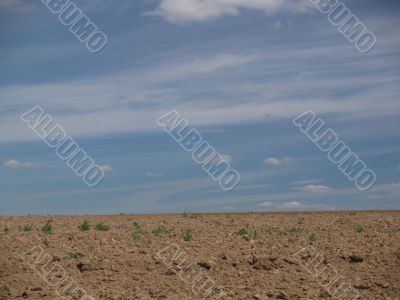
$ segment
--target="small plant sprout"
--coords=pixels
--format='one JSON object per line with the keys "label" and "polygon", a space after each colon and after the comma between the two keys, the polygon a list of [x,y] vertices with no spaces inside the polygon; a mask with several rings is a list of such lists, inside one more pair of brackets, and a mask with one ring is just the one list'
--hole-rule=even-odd
{"label": "small plant sprout", "polygon": [[140,235],[138,234],[132,234],[132,238],[135,242],[139,242],[141,239]]}
{"label": "small plant sprout", "polygon": [[164,234],[167,234],[171,232],[172,231],[164,226],[159,226],[153,230],[152,233],[158,236],[160,236]]}
{"label": "small plant sprout", "polygon": [[66,257],[70,258],[79,259],[84,257],[84,255],[83,254],[79,252],[74,252],[76,253],[67,253]]}
{"label": "small plant sprout", "polygon": [[90,229],[90,225],[86,219],[82,224],[77,227],[82,231],[89,231]]}
{"label": "small plant sprout", "polygon": [[304,229],[300,227],[293,227],[289,229],[289,232],[292,233],[298,233],[303,231]]}
{"label": "small plant sprout", "polygon": [[361,233],[365,231],[364,227],[360,225],[356,226],[355,232],[356,231],[357,233]]}
{"label": "small plant sprout", "polygon": [[248,227],[247,227],[239,229],[236,233],[244,238],[244,239],[249,240],[255,240],[257,235],[257,231],[249,229]]}
{"label": "small plant sprout", "polygon": [[25,224],[22,229],[23,229],[24,232],[29,232],[33,230],[33,225],[31,224]]}
{"label": "small plant sprout", "polygon": [[309,235],[309,241],[311,245],[313,243],[317,240],[317,236],[313,233]]}
{"label": "small plant sprout", "polygon": [[97,224],[96,224],[95,228],[97,229],[95,230],[102,231],[108,231],[109,229],[109,227],[103,223],[99,223]]}
{"label": "small plant sprout", "polygon": [[192,234],[190,230],[188,228],[183,234],[182,238],[184,241],[188,241],[187,242],[192,240]]}
{"label": "small plant sprout", "polygon": [[42,227],[41,231],[46,234],[51,234],[53,233],[53,229],[51,224],[52,220],[48,220],[44,226]]}
{"label": "small plant sprout", "polygon": [[133,234],[132,233],[132,238],[135,243],[141,245],[148,247],[151,243],[151,240],[147,239],[139,234],[137,233]]}
{"label": "small plant sprout", "polygon": [[133,228],[136,230],[140,230],[141,228],[141,227],[137,222],[133,222]]}
{"label": "small plant sprout", "polygon": [[236,233],[241,236],[248,234],[249,234],[248,229],[246,228],[242,228]]}

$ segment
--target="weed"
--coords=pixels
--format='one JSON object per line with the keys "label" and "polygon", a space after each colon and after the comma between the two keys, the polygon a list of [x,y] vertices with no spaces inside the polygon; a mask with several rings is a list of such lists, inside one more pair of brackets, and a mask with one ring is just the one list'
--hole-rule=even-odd
{"label": "weed", "polygon": [[23,229],[24,232],[29,232],[33,230],[33,225],[31,224],[25,224],[22,229]]}
{"label": "weed", "polygon": [[237,234],[247,239],[256,239],[257,233],[257,231],[256,230],[252,230],[247,227],[243,228],[242,228],[237,231]]}
{"label": "weed", "polygon": [[193,237],[192,238],[192,234],[190,230],[188,228],[183,234],[182,239],[185,241],[191,241]]}
{"label": "weed", "polygon": [[317,236],[313,233],[309,235],[309,240],[310,244],[311,244],[317,240]]}
{"label": "weed", "polygon": [[286,232],[281,228],[277,228],[276,231],[279,236],[286,235]]}
{"label": "weed", "polygon": [[158,236],[165,234],[169,234],[172,230],[167,228],[164,226],[159,226],[153,230],[152,233]]}
{"label": "weed", "polygon": [[142,240],[142,244],[147,247],[150,245],[151,245],[152,241],[151,243],[151,240]]}
{"label": "weed", "polygon": [[234,222],[235,224],[235,219],[234,218],[230,218],[229,221],[229,223],[233,224]]}
{"label": "weed", "polygon": [[293,227],[289,229],[289,232],[292,233],[296,233],[303,232],[304,230],[304,228],[298,227]]}
{"label": "weed", "polygon": [[69,258],[79,259],[85,256],[83,254],[79,252],[74,252],[76,253],[67,253],[66,257]]}
{"label": "weed", "polygon": [[247,228],[242,228],[236,233],[241,236],[245,235],[249,233]]}
{"label": "weed", "polygon": [[103,223],[98,223],[95,228],[97,229],[95,230],[102,231],[107,231],[109,230],[109,226],[108,226]]}
{"label": "weed", "polygon": [[136,234],[132,234],[132,237],[135,242],[139,242],[141,239],[140,235]]}
{"label": "weed", "polygon": [[7,234],[10,232],[10,229],[8,225],[5,225],[4,228],[4,233]]}
{"label": "weed", "polygon": [[51,224],[52,220],[48,220],[45,225],[41,228],[41,231],[46,234],[51,234],[53,233],[53,229]]}
{"label": "weed", "polygon": [[273,228],[270,227],[266,225],[264,225],[260,227],[259,228],[258,230],[263,234],[272,234]]}
{"label": "weed", "polygon": [[351,216],[356,215],[356,212],[353,211],[349,213],[349,215],[353,215]]}
{"label": "weed", "polygon": [[365,231],[365,228],[363,226],[359,225],[357,226],[356,226],[355,230],[357,233],[361,233]]}
{"label": "weed", "polygon": [[149,246],[151,244],[151,240],[146,239],[142,238],[139,234],[132,234],[132,238],[135,243],[139,243],[139,241],[142,245],[146,246]]}
{"label": "weed", "polygon": [[141,227],[137,222],[133,222],[133,226],[135,230],[140,230],[141,228]]}
{"label": "weed", "polygon": [[82,224],[77,227],[82,231],[89,231],[90,229],[90,225],[86,219]]}
{"label": "weed", "polygon": [[147,232],[141,228],[141,227],[137,222],[133,222],[133,227],[135,235],[136,234],[147,234]]}
{"label": "weed", "polygon": [[186,211],[182,213],[182,215],[185,219],[186,218],[188,217],[188,213]]}

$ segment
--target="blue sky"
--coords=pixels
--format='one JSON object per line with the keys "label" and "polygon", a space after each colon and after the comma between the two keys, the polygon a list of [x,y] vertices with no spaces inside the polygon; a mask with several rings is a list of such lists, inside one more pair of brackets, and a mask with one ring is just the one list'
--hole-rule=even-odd
{"label": "blue sky", "polygon": [[[203,1],[208,5],[202,5],[196,0],[188,0],[184,6],[180,0],[95,0],[74,2],[109,38],[108,44],[100,53],[90,53],[41,1],[3,0],[0,4],[0,175],[0,214],[86,214],[241,211],[368,209],[399,209],[400,183],[400,120],[400,40],[398,35],[400,8],[398,1],[342,1],[377,37],[377,45],[369,53],[361,53],[307,0]],[[55,153],[20,120],[19,115],[39,104],[101,165],[109,165],[104,181],[95,188],[89,188],[57,157]],[[222,154],[241,175],[241,183],[232,191],[223,191],[155,121],[170,110],[177,110]],[[377,183],[367,192],[360,192],[319,149],[292,124],[292,118],[311,109],[329,125],[377,175]]]}

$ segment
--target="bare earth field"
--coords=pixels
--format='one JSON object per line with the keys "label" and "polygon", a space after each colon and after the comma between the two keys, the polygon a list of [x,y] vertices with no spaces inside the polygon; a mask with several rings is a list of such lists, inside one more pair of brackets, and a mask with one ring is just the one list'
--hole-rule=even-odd
{"label": "bare earth field", "polygon": [[[78,296],[65,299],[271,299],[356,299],[357,295],[362,299],[400,299],[400,211],[384,212],[275,213],[211,214],[138,215],[71,217],[66,216],[28,217],[0,217],[0,299],[60,299],[74,293]],[[87,219],[91,229],[85,231],[78,228]],[[67,281],[80,290],[69,289]],[[43,228],[48,220],[52,220],[47,227]]]}

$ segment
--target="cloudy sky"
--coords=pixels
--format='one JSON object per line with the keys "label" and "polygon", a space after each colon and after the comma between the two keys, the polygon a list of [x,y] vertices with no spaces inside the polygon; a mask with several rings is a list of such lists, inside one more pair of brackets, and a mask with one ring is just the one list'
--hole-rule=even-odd
{"label": "cloudy sky", "polygon": [[[376,46],[367,53],[361,53],[307,0],[82,0],[73,2],[109,37],[106,47],[98,53],[90,53],[41,1],[19,0],[0,0],[0,205],[0,214],[84,214],[234,211],[319,210],[352,209],[400,209],[400,38],[400,6],[397,0],[356,0],[342,2],[377,36]],[[49,114],[105,169],[105,180],[95,188],[88,188],[42,140],[20,120],[20,115],[38,104]],[[359,191],[313,143],[293,125],[292,118],[311,109],[329,125],[377,175],[377,183],[368,191]],[[232,191],[223,191],[157,123],[157,119],[171,110],[177,110],[241,174],[241,183]]]}

